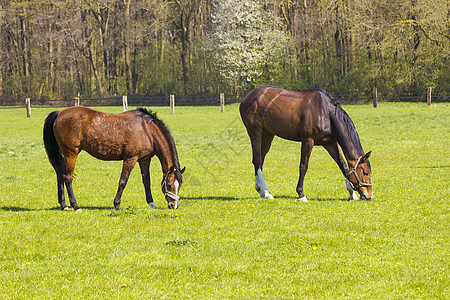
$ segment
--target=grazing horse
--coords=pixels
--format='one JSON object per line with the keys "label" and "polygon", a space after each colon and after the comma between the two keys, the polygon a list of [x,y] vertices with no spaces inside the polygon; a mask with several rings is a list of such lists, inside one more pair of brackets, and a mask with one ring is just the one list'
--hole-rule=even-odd
{"label": "grazing horse", "polygon": [[[265,181],[262,170],[265,157],[270,148],[273,139],[275,135],[288,140],[301,142],[301,158],[297,190],[299,201],[306,202],[303,187],[304,178],[307,171],[309,158],[314,145],[320,145],[325,148],[338,165],[345,178],[347,190],[351,193],[349,199],[359,199],[355,192],[359,193],[362,199],[371,200],[373,193],[370,175],[371,171],[369,159],[371,152],[364,154],[356,129],[348,114],[323,90],[308,90],[299,92],[287,90],[272,86],[262,86],[249,93],[240,104],[240,114],[251,141],[253,156],[253,163],[255,170],[255,188],[262,198],[273,198]],[[341,155],[338,144],[347,160],[347,164]]]}
{"label": "grazing horse", "polygon": [[75,211],[80,211],[75,198],[72,185],[74,170],[78,154],[83,150],[95,157],[102,160],[123,160],[123,166],[118,189],[114,202],[115,209],[119,211],[122,193],[127,183],[130,174],[137,161],[140,166],[147,202],[152,208],[158,208],[154,203],[150,188],[150,175],[149,168],[151,159],[155,154],[159,159],[162,167],[163,177],[161,187],[167,201],[169,210],[178,208],[178,193],[182,183],[182,174],[185,169],[181,170],[174,141],[169,131],[165,125],[155,114],[143,108],[118,114],[106,113],[80,106],[50,113],[45,121],[43,133],[44,143],[49,160],[57,174],[58,200],[63,210],[69,210],[65,202],[64,185],[66,186],[70,204]]}

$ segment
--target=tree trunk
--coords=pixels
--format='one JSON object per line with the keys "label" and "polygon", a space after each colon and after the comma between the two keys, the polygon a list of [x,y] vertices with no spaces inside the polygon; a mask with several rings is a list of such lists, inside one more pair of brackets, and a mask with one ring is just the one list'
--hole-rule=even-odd
{"label": "tree trunk", "polygon": [[130,8],[131,0],[124,0],[123,2],[125,6],[125,15],[123,35],[122,35],[124,47],[125,69],[127,94],[130,95],[134,94],[133,83],[133,78],[131,62],[130,39],[131,32],[130,27]]}

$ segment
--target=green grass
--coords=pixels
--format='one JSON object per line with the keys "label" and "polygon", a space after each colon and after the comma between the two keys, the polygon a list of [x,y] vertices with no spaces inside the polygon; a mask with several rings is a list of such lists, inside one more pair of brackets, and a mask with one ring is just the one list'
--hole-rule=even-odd
{"label": "green grass", "polygon": [[[182,166],[186,166],[179,210],[168,210],[159,186],[162,176],[160,164],[156,158],[151,162],[152,189],[158,209],[147,208],[138,167],[132,174],[123,196],[121,212],[113,212],[113,202],[121,170],[121,162],[102,162],[83,152],[78,158],[74,188],[82,213],[60,211],[56,194],[56,175],[47,160],[42,141],[42,124],[51,108],[34,108],[29,120],[23,108],[0,109],[0,298],[141,299],[161,298],[202,299],[440,299],[449,298],[449,170],[450,104],[381,104],[375,109],[368,105],[343,106],[354,121],[365,151],[372,150],[374,197],[372,201],[344,201],[348,196],[342,176],[329,155],[322,148],[314,147],[305,181],[305,193],[311,202],[298,204],[295,191],[300,155],[300,144],[276,138],[266,160],[265,176],[275,200],[261,200],[255,190],[250,143],[236,105],[227,106],[224,114],[219,107],[177,107],[175,116],[165,107],[155,109],[171,129],[176,142]],[[109,107],[102,110],[120,113],[121,107]]]}

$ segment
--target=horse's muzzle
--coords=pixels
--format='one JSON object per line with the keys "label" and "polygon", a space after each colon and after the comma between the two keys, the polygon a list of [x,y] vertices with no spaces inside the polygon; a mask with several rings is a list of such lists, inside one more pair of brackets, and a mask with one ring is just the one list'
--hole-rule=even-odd
{"label": "horse's muzzle", "polygon": [[168,209],[177,209],[178,207],[178,203],[176,202],[174,203],[168,203]]}
{"label": "horse's muzzle", "polygon": [[363,200],[371,200],[372,198],[372,196],[367,197],[366,195],[362,194],[361,196],[360,194],[360,199]]}

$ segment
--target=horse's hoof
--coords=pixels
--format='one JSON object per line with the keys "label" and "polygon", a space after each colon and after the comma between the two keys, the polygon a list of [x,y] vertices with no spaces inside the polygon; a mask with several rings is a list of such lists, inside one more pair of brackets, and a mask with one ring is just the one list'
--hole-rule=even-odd
{"label": "horse's hoof", "polygon": [[150,207],[155,209],[158,208],[154,203],[155,202],[150,202],[149,205]]}
{"label": "horse's hoof", "polygon": [[264,190],[261,194],[260,192],[260,196],[261,198],[270,199],[274,199],[273,195],[267,190]]}
{"label": "horse's hoof", "polygon": [[300,198],[297,200],[300,202],[308,202],[308,201],[306,197],[307,196],[304,196]]}
{"label": "horse's hoof", "polygon": [[357,194],[354,192],[349,196],[348,200],[347,198],[348,201],[353,200],[358,200],[359,199]]}
{"label": "horse's hoof", "polygon": [[83,209],[79,208],[74,211],[77,213],[79,213],[83,211],[81,210]]}
{"label": "horse's hoof", "polygon": [[70,208],[66,206],[67,207],[65,207],[61,210],[65,211],[69,211],[70,209]]}

